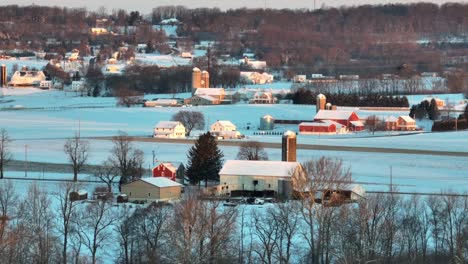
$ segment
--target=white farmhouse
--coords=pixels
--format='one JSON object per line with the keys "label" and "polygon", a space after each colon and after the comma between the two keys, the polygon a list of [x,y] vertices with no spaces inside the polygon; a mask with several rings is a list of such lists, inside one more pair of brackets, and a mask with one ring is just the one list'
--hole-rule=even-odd
{"label": "white farmhouse", "polygon": [[153,137],[158,138],[185,138],[186,132],[185,128],[181,122],[173,121],[161,121],[155,126],[154,130]]}
{"label": "white farmhouse", "polygon": [[230,160],[227,160],[220,172],[220,184],[218,188],[218,192],[223,195],[229,195],[233,196],[250,195],[254,192],[260,192],[266,195],[287,195],[287,192],[292,192],[292,188],[296,185],[298,179],[303,179],[305,176],[304,170],[299,162],[269,161]]}
{"label": "white farmhouse", "polygon": [[210,133],[216,137],[224,139],[242,138],[240,132],[236,131],[236,127],[232,122],[224,120],[219,120],[217,121],[211,125],[210,129]]}

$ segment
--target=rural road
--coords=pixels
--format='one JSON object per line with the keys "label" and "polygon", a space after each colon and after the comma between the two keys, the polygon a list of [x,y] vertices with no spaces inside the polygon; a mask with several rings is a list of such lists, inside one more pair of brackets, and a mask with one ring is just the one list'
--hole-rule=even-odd
{"label": "rural road", "polygon": [[[337,151],[362,152],[380,153],[399,154],[429,155],[464,157],[468,157],[468,152],[448,151],[413,149],[393,148],[371,147],[347,146],[333,146],[327,145],[305,144],[297,144],[297,149],[314,150]],[[196,139],[167,139],[163,138],[141,137],[131,137],[132,140],[138,142],[156,142],[180,144],[188,144],[193,145]],[[246,140],[217,140],[219,146],[238,146]],[[281,143],[262,142],[263,148],[281,148]],[[101,140],[112,140],[112,137],[94,137],[90,139]]]}

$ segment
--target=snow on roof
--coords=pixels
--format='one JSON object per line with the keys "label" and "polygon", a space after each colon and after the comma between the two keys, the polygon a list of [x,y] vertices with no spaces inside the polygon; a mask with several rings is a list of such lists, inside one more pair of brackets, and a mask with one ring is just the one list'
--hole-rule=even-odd
{"label": "snow on roof", "polygon": [[415,120],[409,116],[400,116],[398,117],[402,119],[406,122],[415,122]]}
{"label": "snow on roof", "polygon": [[355,126],[364,126],[364,124],[360,121],[350,121],[351,124]]}
{"label": "snow on roof", "polygon": [[335,122],[331,120],[319,120],[321,121],[309,122],[303,122],[298,125],[301,126],[314,126],[323,127],[327,127],[333,124],[334,125],[338,128],[344,127],[343,126],[343,125],[339,123]]}
{"label": "snow on roof", "polygon": [[314,119],[323,119],[342,120],[348,120],[350,116],[354,113],[353,111],[335,110],[321,110],[315,115]]}
{"label": "snow on roof", "polygon": [[182,185],[176,182],[171,180],[164,177],[153,177],[149,178],[141,178],[141,180],[145,182],[160,188],[169,187],[173,187],[182,186]]}
{"label": "snow on roof", "polygon": [[161,121],[156,125],[155,129],[159,128],[163,129],[163,128],[167,129],[171,129],[176,127],[177,125],[181,124],[180,122],[176,121]]}
{"label": "snow on roof", "polygon": [[172,172],[175,173],[180,166],[181,164],[181,162],[162,162],[155,167],[157,167],[161,165],[162,165],[168,169]]}
{"label": "snow on roof", "polygon": [[249,176],[260,176],[283,177],[291,177],[292,173],[301,165],[297,162],[271,161],[260,161],[238,160],[228,160],[224,165],[219,174],[222,175]]}
{"label": "snow on roof", "polygon": [[270,115],[266,115],[261,118],[265,119],[275,119]]}
{"label": "snow on roof", "polygon": [[177,100],[175,99],[157,99],[155,102],[159,104],[177,104]]}
{"label": "snow on roof", "polygon": [[205,95],[218,96],[224,94],[224,88],[199,88],[195,91],[195,95]]}
{"label": "snow on roof", "polygon": [[235,126],[231,121],[225,120],[220,120],[216,121],[213,125],[217,123],[218,123],[225,127],[235,127]]}
{"label": "snow on roof", "polygon": [[217,99],[209,95],[196,95],[199,97],[212,102],[217,100]]}

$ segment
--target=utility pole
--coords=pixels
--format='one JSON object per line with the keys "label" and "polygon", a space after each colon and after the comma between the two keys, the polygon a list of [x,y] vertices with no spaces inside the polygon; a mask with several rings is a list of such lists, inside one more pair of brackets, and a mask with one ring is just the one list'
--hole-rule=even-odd
{"label": "utility pole", "polygon": [[393,193],[393,181],[392,170],[392,166],[390,166],[390,192]]}
{"label": "utility pole", "polygon": [[155,162],[155,150],[152,150],[152,164],[154,168]]}

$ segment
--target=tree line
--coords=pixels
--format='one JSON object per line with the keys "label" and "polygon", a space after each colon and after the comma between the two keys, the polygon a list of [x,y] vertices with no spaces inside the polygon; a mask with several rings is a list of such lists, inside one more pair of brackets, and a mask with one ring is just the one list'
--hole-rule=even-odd
{"label": "tree line", "polygon": [[[344,106],[358,106],[363,107],[367,106],[372,107],[408,107],[409,105],[408,99],[404,96],[403,97],[395,96],[387,96],[375,94],[369,94],[360,96],[356,93],[351,93],[347,94],[343,93],[335,94],[331,94],[325,93],[326,100],[333,105]],[[309,104],[316,105],[316,98],[318,93],[305,88],[301,88],[288,95],[287,94],[286,98],[291,99],[294,104]]]}

